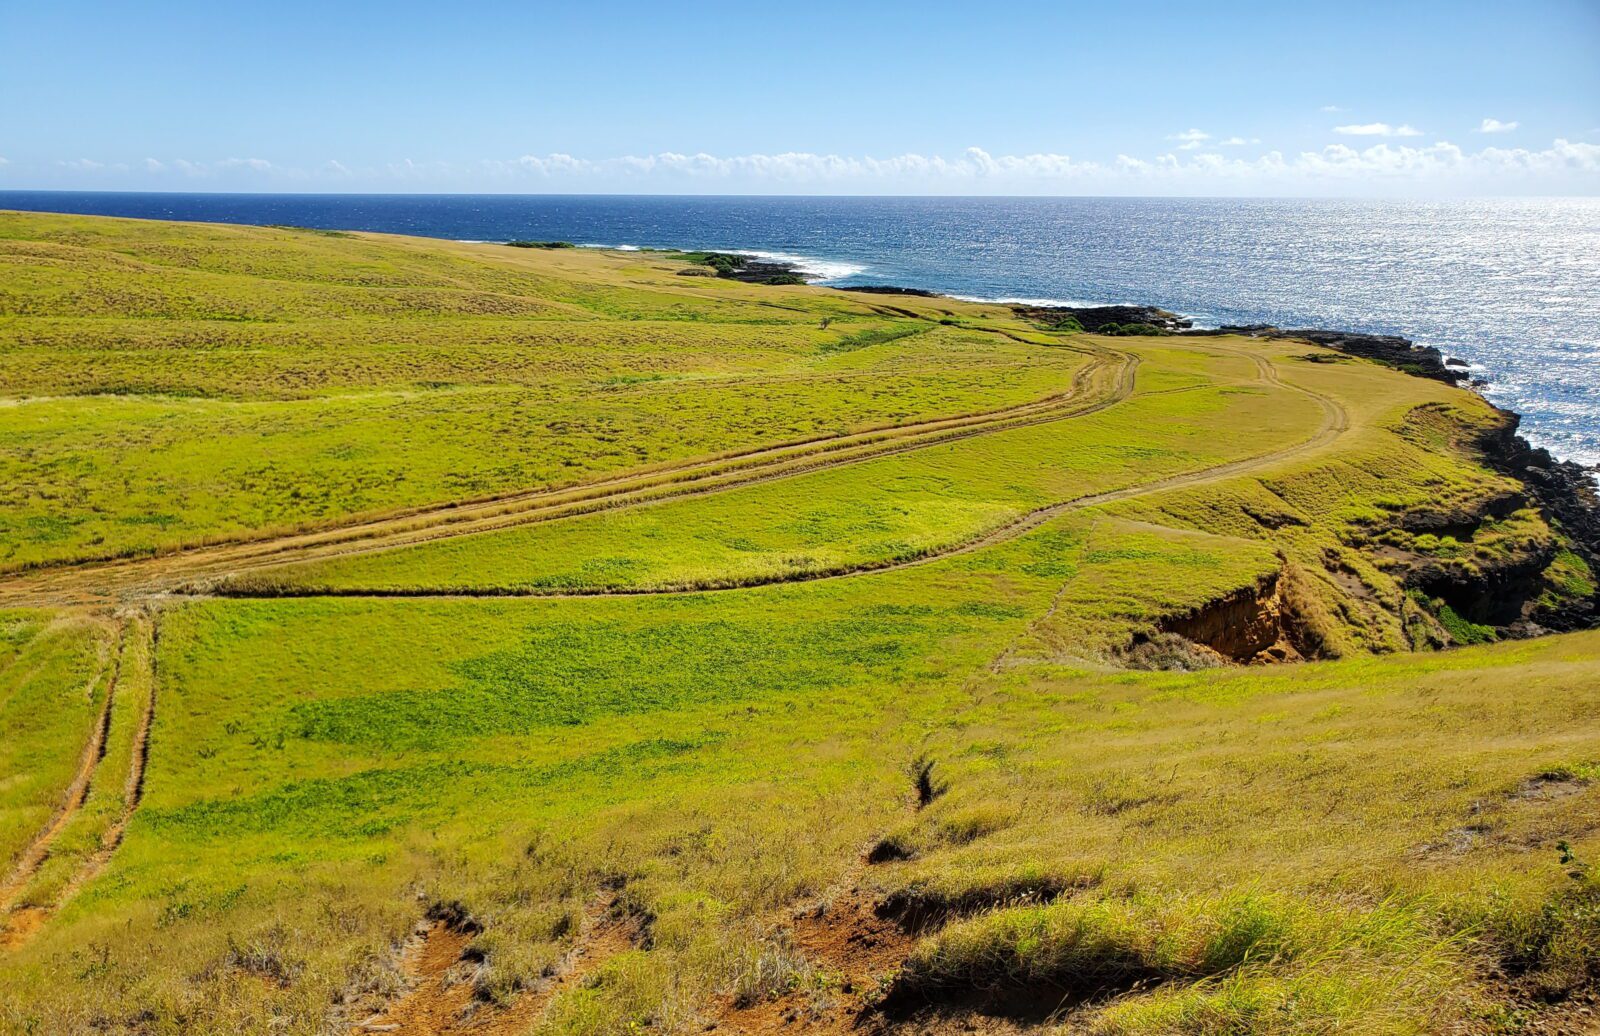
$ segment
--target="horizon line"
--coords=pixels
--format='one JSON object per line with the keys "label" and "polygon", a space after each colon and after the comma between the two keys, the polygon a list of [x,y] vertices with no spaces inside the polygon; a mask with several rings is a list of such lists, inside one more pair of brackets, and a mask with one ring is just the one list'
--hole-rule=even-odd
{"label": "horizon line", "polygon": [[477,197],[528,198],[647,198],[708,199],[967,200],[1226,200],[1313,201],[1452,201],[1529,200],[1600,200],[1600,192],[1575,194],[1439,193],[1414,192],[1335,194],[1069,194],[813,193],[603,192],[425,191],[388,191],[376,190],[336,191],[318,190],[298,191],[110,189],[16,187],[0,186],[0,194],[204,196],[227,197],[379,197],[410,198]]}

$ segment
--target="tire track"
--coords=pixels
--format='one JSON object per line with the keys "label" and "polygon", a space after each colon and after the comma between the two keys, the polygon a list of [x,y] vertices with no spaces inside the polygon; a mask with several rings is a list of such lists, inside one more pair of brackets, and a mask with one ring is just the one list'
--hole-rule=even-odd
{"label": "tire track", "polygon": [[[61,909],[103,870],[122,843],[126,830],[142,799],[151,732],[156,708],[155,645],[157,632],[155,616],[149,613],[119,625],[119,649],[115,664],[114,686],[127,683],[124,665],[129,653],[129,636],[138,636],[142,642],[145,698],[133,736],[128,769],[122,789],[122,808],[114,821],[101,833],[98,847],[79,866],[50,904],[13,907],[13,903],[38,873],[49,852],[46,843],[26,874],[18,874],[19,879],[0,905],[0,951],[15,950],[29,941],[52,915]],[[52,827],[51,842],[81,809],[90,789],[86,781],[75,803]],[[109,724],[111,696],[109,692],[98,736],[96,763],[105,754],[105,739]],[[138,631],[130,633],[129,626],[138,626]]]}
{"label": "tire track", "polygon": [[[79,812],[88,796],[98,766],[105,753],[106,739],[109,730],[112,706],[119,680],[125,624],[118,623],[113,639],[114,655],[110,663],[111,675],[99,713],[95,718],[76,773],[67,790],[66,800],[45,826],[23,850],[0,889],[0,912],[8,912],[42,866],[53,844]],[[89,682],[91,689],[106,672],[103,665]]]}
{"label": "tire track", "polygon": [[101,604],[201,586],[223,577],[284,564],[414,545],[433,540],[492,531],[590,512],[724,490],[1011,429],[1083,416],[1122,402],[1132,394],[1139,359],[1131,353],[1102,351],[1077,371],[1067,392],[1002,410],[938,419],[728,454],[561,489],[520,492],[473,502],[455,502],[332,528],[267,539],[231,542],[149,557],[39,569],[0,580],[0,598],[14,604]]}
{"label": "tire track", "polygon": [[156,651],[159,634],[156,618],[152,612],[144,621],[148,624],[148,634],[145,638],[146,680],[145,701],[134,736],[128,773],[124,784],[122,812],[102,835],[100,847],[69,884],[56,905],[57,910],[101,871],[121,844],[129,824],[142,801],[149,751],[150,736],[155,717],[158,692],[156,668]]}
{"label": "tire track", "polygon": [[241,598],[299,598],[322,597],[379,598],[484,598],[488,597],[564,599],[647,596],[721,592],[784,583],[800,583],[851,577],[914,567],[977,551],[1015,539],[1066,513],[1182,488],[1214,483],[1324,449],[1350,428],[1349,412],[1333,398],[1316,391],[1282,381],[1275,366],[1265,358],[1242,350],[1221,349],[1217,350],[1254,360],[1260,380],[1285,390],[1300,393],[1315,402],[1325,416],[1311,437],[1288,447],[1152,481],[1080,497],[1035,509],[970,539],[937,548],[914,557],[862,563],[798,573],[779,574],[723,583],[634,589],[556,590],[497,588],[435,588],[379,589],[276,586],[268,589],[224,586],[209,588],[205,594]]}

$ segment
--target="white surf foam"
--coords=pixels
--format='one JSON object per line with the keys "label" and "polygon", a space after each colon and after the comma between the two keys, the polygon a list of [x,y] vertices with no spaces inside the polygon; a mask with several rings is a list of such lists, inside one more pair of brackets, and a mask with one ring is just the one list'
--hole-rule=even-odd
{"label": "white surf foam", "polygon": [[839,280],[865,272],[867,266],[788,253],[751,250],[739,250],[733,253],[771,261],[791,264],[800,275],[823,282]]}
{"label": "white surf foam", "polygon": [[1111,305],[1133,305],[1130,303],[1110,303],[1073,299],[1004,296],[1000,297],[988,297],[965,295],[954,295],[949,296],[959,300],[979,303],[1047,307],[1087,308]]}

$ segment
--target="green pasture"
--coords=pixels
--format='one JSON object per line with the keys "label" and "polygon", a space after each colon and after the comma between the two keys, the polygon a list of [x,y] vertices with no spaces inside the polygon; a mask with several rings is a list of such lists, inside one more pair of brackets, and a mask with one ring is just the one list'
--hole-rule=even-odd
{"label": "green pasture", "polygon": [[720,586],[778,581],[855,567],[913,559],[965,541],[1039,508],[1256,455],[1310,438],[1319,415],[1289,389],[1259,387],[1247,378],[1255,369],[1229,357],[1173,351],[1144,358],[1133,398],[1099,413],[976,437],[772,482],[646,507],[588,515],[509,531],[464,537],[408,549],[284,567],[234,580],[244,588],[529,590],[564,591]]}
{"label": "green pasture", "polygon": [[[407,941],[429,917],[462,922],[469,951],[450,973],[485,1017],[543,987],[583,940],[585,910],[605,896],[641,937],[556,994],[519,1036],[730,1032],[729,1005],[779,1002],[800,1024],[848,1001],[872,1009],[860,1031],[1509,1036],[1547,1032],[1600,981],[1600,633],[1513,639],[1448,588],[1515,572],[1535,622],[1594,595],[1595,577],[1574,545],[1478,447],[1503,419],[1477,396],[1290,341],[1047,333],[1000,307],[683,276],[668,255],[479,245],[368,235],[0,213],[0,584],[56,606],[0,612],[0,880],[17,875],[14,909],[0,916],[0,1034],[346,1034],[407,992]],[[221,576],[223,595],[141,590],[130,562],[116,607],[90,593],[99,568],[62,566],[646,471],[731,452],[1014,406],[1057,396],[1109,349],[1134,366],[1132,393],[1099,409],[729,488],[412,546]],[[856,902],[900,928],[910,951],[862,985],[795,941],[796,919],[836,917]],[[1272,622],[1303,664],[1240,665],[1218,647],[1234,626]],[[107,732],[81,805],[55,824],[101,715]]]}
{"label": "green pasture", "polygon": [[266,228],[193,227],[0,213],[0,570],[62,560],[129,555],[224,537],[297,529],[361,514],[573,483],[648,465],[910,421],[1002,408],[1063,392],[1086,355],[1070,348],[1037,348],[997,334],[876,312],[837,293],[799,295],[727,282],[684,286],[667,259],[648,264],[584,250],[530,267],[523,250],[463,245],[424,250],[404,240]]}

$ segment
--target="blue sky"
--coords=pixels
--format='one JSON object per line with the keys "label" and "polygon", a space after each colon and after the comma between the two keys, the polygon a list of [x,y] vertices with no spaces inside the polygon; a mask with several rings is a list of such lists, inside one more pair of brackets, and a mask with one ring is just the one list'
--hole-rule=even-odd
{"label": "blue sky", "polygon": [[1257,3],[697,3],[693,2],[479,3],[144,3],[6,0],[0,34],[0,187],[171,190],[625,192],[656,193],[1423,194],[1600,193],[1600,1]]}

